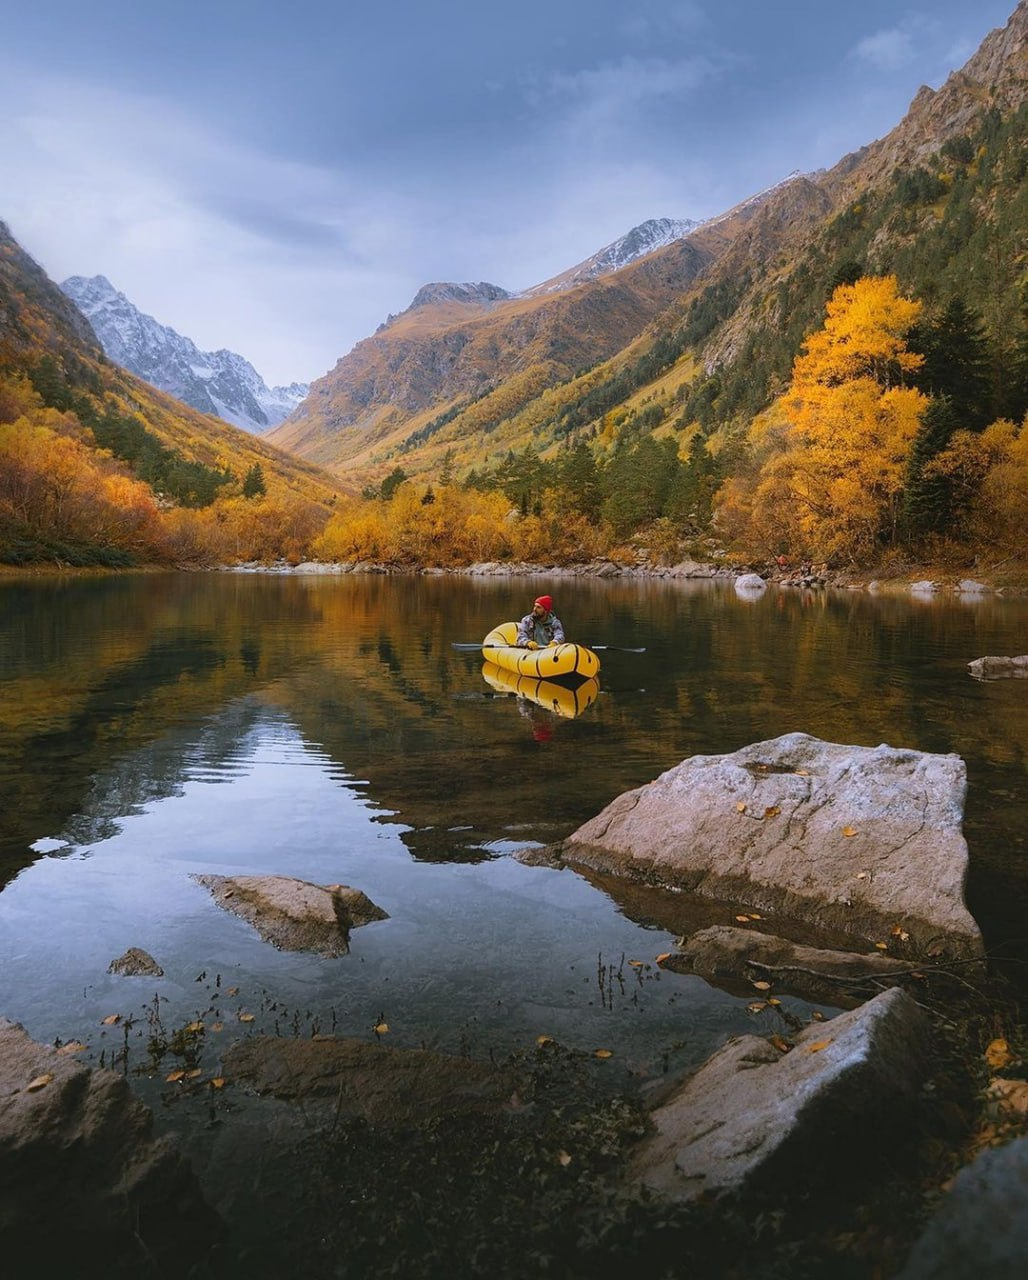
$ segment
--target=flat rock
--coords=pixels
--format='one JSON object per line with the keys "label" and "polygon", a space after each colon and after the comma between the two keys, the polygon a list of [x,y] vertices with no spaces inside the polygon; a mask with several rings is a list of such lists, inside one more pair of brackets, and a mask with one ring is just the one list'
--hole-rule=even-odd
{"label": "flat rock", "polygon": [[36,1273],[42,1275],[48,1250],[62,1249],[67,1264],[74,1272],[77,1258],[101,1249],[109,1266],[136,1262],[149,1273],[154,1260],[189,1257],[195,1261],[220,1232],[219,1220],[204,1202],[190,1168],[169,1139],[153,1139],[151,1112],[132,1095],[125,1078],[111,1071],[91,1069],[75,1061],[71,1052],[35,1043],[21,1025],[0,1018],[0,1236],[5,1258],[37,1256]]}
{"label": "flat rock", "polygon": [[1013,657],[997,656],[986,656],[971,661],[968,665],[969,673],[974,677],[980,679],[989,679],[1013,677],[1028,677],[1028,654]]}
{"label": "flat rock", "polygon": [[222,1060],[226,1077],[247,1083],[257,1092],[288,1100],[327,1099],[335,1115],[345,1118],[359,1118],[378,1126],[395,1127],[418,1123],[439,1115],[509,1109],[515,1084],[512,1075],[487,1063],[416,1049],[399,1049],[355,1038],[322,1036],[310,1039],[258,1036],[235,1043]]}
{"label": "flat rock", "polygon": [[350,929],[388,918],[387,913],[373,903],[362,891],[338,884],[322,886],[289,877],[197,875],[193,878],[208,888],[219,905],[253,925],[263,939],[282,950],[308,951],[327,956],[348,954]]}
{"label": "flat rock", "polygon": [[973,957],[983,955],[982,937],[962,898],[969,853],[961,830],[967,773],[961,758],[882,746],[868,748],[830,743],[794,732],[723,756],[692,756],[644,786],[623,794],[552,850],[563,861],[788,916],[873,943],[908,934],[903,947],[911,958],[920,954]]}
{"label": "flat rock", "polygon": [[707,978],[735,978],[752,981],[770,981],[776,991],[785,990],[811,998],[844,1004],[855,998],[866,998],[870,987],[901,985],[905,975],[916,968],[914,963],[874,951],[862,954],[804,946],[759,931],[718,925],[697,931],[682,943],[679,950],[662,962],[662,967],[677,972],[691,972]]}
{"label": "flat rock", "polygon": [[746,1036],[728,1042],[652,1116],[656,1132],[636,1149],[629,1174],[661,1197],[682,1203],[703,1195],[739,1194],[784,1186],[807,1188],[843,1167],[853,1168],[874,1157],[877,1142],[894,1141],[899,1124],[911,1113],[926,1070],[928,1039],[925,1016],[909,995],[894,988],[832,1020],[805,1028],[785,1054],[762,1037]]}

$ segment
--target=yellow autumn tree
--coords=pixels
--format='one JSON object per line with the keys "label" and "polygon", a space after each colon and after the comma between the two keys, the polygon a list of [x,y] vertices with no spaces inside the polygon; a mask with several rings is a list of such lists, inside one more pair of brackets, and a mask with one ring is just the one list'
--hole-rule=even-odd
{"label": "yellow autumn tree", "polygon": [[[815,557],[865,561],[894,535],[900,512],[906,461],[928,398],[906,382],[922,363],[922,357],[906,349],[905,336],[921,312],[921,303],[901,296],[895,276],[866,277],[837,289],[827,305],[824,327],[810,337],[794,363],[791,385],[780,401],[789,425],[783,450],[767,460],[754,495],[753,518],[757,525],[790,527],[801,544],[793,550]],[[791,507],[787,520],[772,515],[783,502]]]}

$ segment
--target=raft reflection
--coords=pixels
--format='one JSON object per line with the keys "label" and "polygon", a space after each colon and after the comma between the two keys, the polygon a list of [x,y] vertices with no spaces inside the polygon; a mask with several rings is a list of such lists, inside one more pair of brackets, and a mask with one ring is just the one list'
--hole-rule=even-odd
{"label": "raft reflection", "polygon": [[591,677],[571,687],[571,681],[565,684],[517,674],[500,668],[488,662],[483,665],[482,674],[487,683],[498,692],[512,694],[529,700],[537,705],[562,717],[572,719],[584,712],[597,698],[600,688],[598,677]]}

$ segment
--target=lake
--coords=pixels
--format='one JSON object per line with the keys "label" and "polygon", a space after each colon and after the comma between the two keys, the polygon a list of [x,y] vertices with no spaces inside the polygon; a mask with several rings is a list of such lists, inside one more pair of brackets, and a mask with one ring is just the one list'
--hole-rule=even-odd
{"label": "lake", "polygon": [[[85,1061],[121,1066],[151,1105],[160,1099],[166,1065],[146,1060],[154,1007],[169,1027],[218,1009],[226,1030],[206,1038],[200,1066],[211,1075],[229,1037],[261,1031],[369,1036],[386,1023],[389,1043],[483,1056],[529,1049],[544,1034],[579,1050],[610,1049],[594,1066],[600,1082],[619,1088],[697,1063],[734,1033],[774,1030],[774,1010],[754,1015],[747,992],[660,971],[653,960],[699,923],[730,922],[741,904],[701,903],[514,861],[514,850],[563,838],[612,799],[691,755],[720,753],[795,730],[842,742],[960,753],[968,765],[969,902],[996,956],[1028,957],[1027,823],[1028,680],[974,681],[966,671],[971,658],[1028,651],[1028,602],[990,597],[917,597],[780,589],[743,601],[728,582],[217,573],[28,580],[0,583],[0,1012],[44,1042],[82,1040]],[[524,613],[539,592],[550,591],[570,637],[592,645],[646,646],[645,655],[603,651],[599,695],[576,717],[561,716],[497,690],[483,678],[481,656],[453,649]],[[390,918],[354,931],[350,955],[333,959],[276,951],[192,879],[200,873],[282,875],[361,888]],[[165,970],[162,980],[109,976],[108,964],[132,945],[146,949]],[[812,1006],[786,998],[783,1008],[806,1019]],[[158,1120],[179,1127],[181,1110]]]}

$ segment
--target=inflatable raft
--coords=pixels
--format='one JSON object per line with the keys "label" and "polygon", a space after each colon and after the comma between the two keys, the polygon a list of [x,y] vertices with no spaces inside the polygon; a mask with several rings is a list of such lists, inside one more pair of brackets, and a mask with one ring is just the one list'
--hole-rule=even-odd
{"label": "inflatable raft", "polygon": [[482,642],[482,653],[486,662],[515,674],[543,680],[567,682],[579,682],[596,677],[600,667],[599,659],[593,651],[575,643],[563,643],[533,650],[516,647],[517,623],[506,622],[493,629]]}
{"label": "inflatable raft", "polygon": [[495,690],[525,698],[559,716],[570,719],[575,718],[596,700],[600,688],[599,681],[594,677],[585,680],[573,687],[529,676],[520,675],[487,662],[482,669],[483,678]]}

